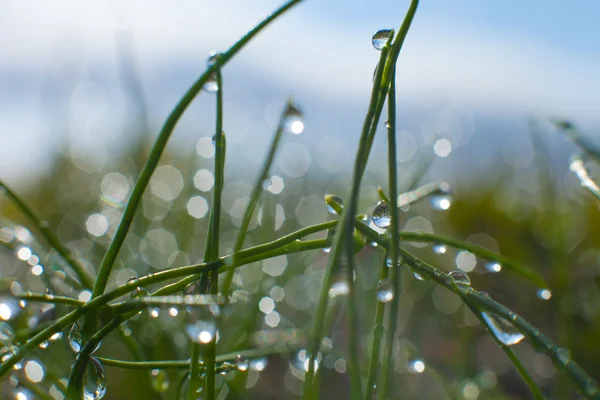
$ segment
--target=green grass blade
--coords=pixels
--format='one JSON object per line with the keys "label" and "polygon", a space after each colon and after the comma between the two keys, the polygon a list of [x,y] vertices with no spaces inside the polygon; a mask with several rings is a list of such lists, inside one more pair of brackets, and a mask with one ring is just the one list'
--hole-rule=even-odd
{"label": "green grass blade", "polygon": [[389,205],[391,222],[390,223],[391,236],[388,232],[392,267],[391,265],[390,277],[394,292],[389,311],[387,329],[385,337],[385,341],[383,361],[381,379],[382,379],[381,392],[381,398],[387,398],[389,391],[389,380],[391,375],[398,316],[400,304],[401,279],[400,260],[398,252],[400,246],[398,204],[398,186],[396,144],[396,95],[395,70],[393,72],[388,95],[388,122],[387,126],[388,138],[388,172],[391,203]]}
{"label": "green grass blade", "polygon": [[93,278],[87,273],[83,267],[74,257],[70,250],[63,245],[57,235],[48,227],[48,223],[39,216],[32,207],[30,207],[27,203],[2,181],[0,181],[0,194],[3,190],[21,212],[34,224],[36,228],[42,235],[47,243],[51,245],[58,253],[69,265],[77,275],[81,282],[86,288],[91,289],[94,284]]}
{"label": "green grass blade", "polygon": [[539,288],[546,288],[547,284],[544,278],[538,272],[527,266],[480,246],[442,235],[414,231],[416,232],[401,231],[399,234],[402,240],[413,242],[426,242],[447,245],[459,249],[468,251],[477,256],[490,261],[498,262],[509,271],[534,283]]}
{"label": "green grass blade", "polygon": [[[252,188],[251,193],[242,220],[234,246],[234,254],[238,253],[241,249],[243,245],[247,231],[263,188],[263,183],[267,178],[283,133],[285,121],[288,111],[294,105],[289,99],[287,104],[283,111],[269,148],[269,150],[264,160],[259,174]],[[234,270],[230,270],[226,276],[223,285],[223,294],[227,296],[231,288]]]}
{"label": "green grass blade", "polygon": [[149,157],[137,180],[123,214],[121,221],[101,263],[91,297],[96,297],[102,294],[106,287],[112,268],[130,227],[143,195],[152,175],[158,164],[162,154],[175,127],[180,118],[207,81],[214,73],[228,62],[245,45],[263,29],[278,17],[303,0],[292,0],[286,3],[264,19],[245,35],[228,50],[219,57],[216,63],[209,67],[198,79],[181,99],[172,111],[164,124],[152,149]]}

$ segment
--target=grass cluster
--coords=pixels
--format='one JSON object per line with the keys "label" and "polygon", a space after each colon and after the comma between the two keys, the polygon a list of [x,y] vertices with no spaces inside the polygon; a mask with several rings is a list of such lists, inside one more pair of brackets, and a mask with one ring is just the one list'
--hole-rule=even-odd
{"label": "grass cluster", "polygon": [[[230,254],[220,254],[222,198],[226,160],[226,138],[223,132],[223,99],[228,90],[220,71],[258,33],[301,0],[291,0],[267,17],[229,49],[210,58],[208,67],[173,109],[160,132],[132,190],[119,223],[97,268],[91,269],[82,264],[60,240],[49,224],[12,190],[0,182],[6,195],[28,219],[39,239],[55,250],[65,264],[64,285],[89,293],[89,298],[77,298],[64,294],[20,291],[11,286],[12,298],[25,307],[36,303],[52,304],[65,311],[41,318],[35,326],[4,334],[0,375],[6,378],[17,372],[34,351],[68,331],[68,341],[76,356],[69,370],[68,380],[53,377],[53,387],[68,399],[100,399],[111,390],[105,379],[104,366],[147,370],[151,384],[160,386],[166,370],[182,370],[175,395],[182,399],[213,399],[227,396],[228,389],[221,376],[227,376],[243,388],[248,371],[263,371],[264,357],[302,349],[303,399],[315,399],[321,396],[324,357],[329,353],[347,354],[343,369],[347,368],[349,395],[352,399],[392,398],[397,395],[393,388],[399,331],[398,320],[405,271],[455,294],[488,330],[500,349],[506,354],[536,399],[546,398],[511,346],[527,339],[538,351],[545,353],[570,380],[582,396],[600,399],[600,387],[573,359],[568,350],[558,345],[528,321],[487,294],[472,287],[468,274],[459,270],[447,273],[411,253],[402,242],[423,242],[464,250],[482,259],[500,264],[517,280],[523,280],[541,290],[548,286],[543,276],[534,269],[478,245],[437,234],[400,230],[399,209],[432,195],[448,194],[445,184],[430,184],[399,194],[396,135],[396,64],[418,6],[418,1],[413,0],[399,31],[381,30],[374,36],[374,44],[381,52],[369,104],[356,153],[349,195],[343,201],[336,195],[324,195],[324,202],[339,219],[320,223],[277,237],[264,213],[267,240],[257,245],[246,247],[248,231],[260,205],[263,212],[274,205],[263,195],[279,145],[288,135],[299,134],[303,129],[302,110],[291,100],[286,104],[262,165],[255,178]],[[109,280],[140,208],[144,195],[178,120],[203,88],[216,93],[214,184],[202,263],[164,269],[134,278],[116,287],[109,287]],[[306,332],[295,331],[292,335],[277,334],[261,346],[248,347],[225,353],[219,352],[223,340],[237,329],[231,310],[240,299],[234,284],[236,271],[249,264],[282,256],[326,249],[329,253],[310,329]],[[190,342],[187,357],[157,361],[147,359],[126,324],[144,313],[158,313],[161,308],[184,316],[182,324]],[[379,191],[380,201],[369,220],[358,212],[361,187],[376,133],[384,114],[388,148],[388,180]],[[370,327],[361,326],[357,292],[357,256],[367,242],[381,251],[371,267],[378,270],[377,300]],[[44,366],[26,363],[26,379],[6,379],[18,398],[57,398],[36,386],[36,369]],[[94,353],[110,333],[116,334],[135,359],[99,357]],[[346,312],[346,344],[332,346],[328,334],[341,306]],[[600,191],[585,169],[584,158],[573,158],[571,167],[586,188],[600,199]],[[598,152],[568,123],[556,122],[583,150],[584,157],[598,158]],[[371,335],[361,335],[366,330],[371,330]]]}

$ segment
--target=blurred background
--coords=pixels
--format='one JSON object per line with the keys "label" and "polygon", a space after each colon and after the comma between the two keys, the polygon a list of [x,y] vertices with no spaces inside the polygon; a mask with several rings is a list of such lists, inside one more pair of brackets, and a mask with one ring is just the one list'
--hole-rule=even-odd
{"label": "blurred background", "polygon": [[[469,2],[422,1],[398,64],[398,152],[401,189],[436,180],[450,182],[453,202],[447,211],[423,201],[402,213],[403,229],[441,233],[490,248],[536,269],[547,279],[549,288],[537,288],[465,252],[408,244],[408,248],[445,271],[460,268],[471,273],[472,284],[519,313],[559,343],[596,379],[600,378],[600,279],[597,204],[569,170],[569,158],[578,149],[548,123],[548,117],[568,118],[594,140],[600,127],[600,59],[598,14],[600,5],[594,1]],[[276,1],[178,1],[178,3],[123,1],[99,2],[3,2],[0,19],[0,178],[29,201],[91,272],[97,267],[120,219],[123,207],[156,135],[173,106],[205,68],[209,51],[224,51],[280,3]],[[230,252],[256,171],[287,98],[292,95],[305,114],[305,133],[284,139],[247,245],[259,244],[329,218],[322,196],[330,192],[345,198],[378,53],[371,45],[371,35],[380,28],[399,28],[409,1],[329,1],[305,1],[272,25],[247,46],[223,71],[224,124],[228,145],[223,201],[224,215],[221,255]],[[490,336],[454,295],[405,273],[394,387],[407,398],[454,398],[477,399],[530,398],[526,386]],[[111,279],[111,287],[156,270],[198,262],[202,258],[213,183],[214,94],[202,92],[181,119],[149,187]],[[299,398],[302,385],[304,330],[310,326],[328,254],[317,252],[282,257],[239,269],[235,282],[245,300],[235,304],[229,318],[244,321],[218,343],[223,352],[258,346],[276,338],[293,339],[289,353],[268,357],[266,367],[224,376],[229,398]],[[15,279],[25,289],[66,294],[85,299],[87,294],[64,285],[63,264],[5,196],[0,198],[0,273],[5,291]],[[187,341],[176,318],[165,312],[157,318],[144,314],[130,324],[131,333],[148,359],[187,358]],[[107,367],[109,399],[174,398],[180,373],[156,375]],[[345,310],[333,300],[330,336],[333,348],[323,359],[323,393],[329,398],[348,398],[348,379],[345,366]],[[368,245],[358,254],[363,348],[367,360],[381,251]],[[514,349],[550,398],[575,398],[573,388],[547,357],[524,342]],[[375,142],[360,200],[360,212],[370,213],[377,201],[377,187],[387,188],[385,135],[382,129]],[[33,354],[47,369],[39,387],[55,387],[51,377],[63,378],[69,368],[46,360],[71,354],[63,340]],[[35,325],[47,309],[31,306],[10,324],[14,331]],[[133,358],[117,336],[109,337],[98,353],[111,357]]]}

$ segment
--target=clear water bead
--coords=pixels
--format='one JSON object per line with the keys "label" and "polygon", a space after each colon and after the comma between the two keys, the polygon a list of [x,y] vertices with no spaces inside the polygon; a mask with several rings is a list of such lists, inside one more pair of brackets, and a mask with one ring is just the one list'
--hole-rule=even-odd
{"label": "clear water bead", "polygon": [[457,284],[466,285],[470,285],[470,279],[466,273],[460,270],[455,270],[448,273],[449,276],[454,279]]}
{"label": "clear water bead", "polygon": [[100,361],[93,357],[90,357],[86,372],[83,396],[84,400],[100,400],[105,396],[107,389],[107,383],[105,370]]}
{"label": "clear water bead", "polygon": [[302,111],[290,100],[287,104],[286,108],[283,114],[282,121],[282,127],[285,132],[291,133],[297,135],[302,133],[304,129],[304,115]]}
{"label": "clear water bead", "polygon": [[388,303],[393,300],[394,296],[393,285],[389,279],[385,279],[378,282],[377,287],[377,301],[384,303]]}
{"label": "clear water bead", "polygon": [[0,322],[0,344],[7,346],[11,344],[14,338],[14,332],[12,328],[8,323],[4,322]]}
{"label": "clear water bead", "polygon": [[413,272],[413,276],[418,280],[423,281],[425,281],[425,278],[418,273],[417,272]]}
{"label": "clear water bead", "polygon": [[[342,208],[343,208],[344,204],[343,200],[338,196],[334,195],[329,195],[331,199],[332,200]],[[327,209],[329,213],[333,215],[337,215],[337,213],[335,209],[328,204],[327,205]]]}
{"label": "clear water bead", "polygon": [[210,51],[206,63],[208,68],[215,64],[216,61],[220,54],[214,51]]}
{"label": "clear water bead", "polygon": [[525,337],[522,333],[517,330],[512,323],[491,313],[483,312],[482,317],[486,322],[494,335],[500,342],[507,346],[512,346],[522,341]]}
{"label": "clear water bead", "polygon": [[391,29],[382,29],[375,32],[375,33],[372,38],[372,44],[375,49],[379,51],[381,51],[388,40],[392,34],[393,30]]}
{"label": "clear water bead", "polygon": [[[68,342],[70,347],[75,353],[79,353],[85,344],[85,338],[83,332],[82,333],[83,320],[73,323],[68,336]],[[93,353],[101,346],[101,342],[96,345],[96,346],[92,353]]]}
{"label": "clear water bead", "polygon": [[334,297],[342,295],[347,295],[349,292],[349,287],[348,283],[344,280],[338,280],[332,284],[328,292],[330,297]]}
{"label": "clear water bead", "polygon": [[216,73],[212,73],[214,74],[211,74],[203,85],[203,90],[210,93],[214,93],[217,92],[219,88],[218,89],[217,77]]}
{"label": "clear water bead", "polygon": [[380,201],[376,206],[372,214],[372,220],[375,226],[379,228],[384,229],[388,228],[391,222],[389,207],[384,201]]}

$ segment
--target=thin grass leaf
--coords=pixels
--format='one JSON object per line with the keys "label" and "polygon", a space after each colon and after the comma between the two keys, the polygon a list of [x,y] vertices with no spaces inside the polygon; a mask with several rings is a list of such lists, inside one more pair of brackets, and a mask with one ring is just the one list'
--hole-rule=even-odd
{"label": "thin grass leaf", "polygon": [[35,227],[42,235],[47,243],[54,248],[61,257],[68,263],[71,268],[77,275],[82,285],[88,289],[92,289],[94,282],[93,278],[86,272],[84,268],[75,258],[69,249],[64,246],[56,234],[49,228],[48,223],[37,214],[34,209],[30,206],[10,188],[5,183],[0,180],[0,193],[4,192],[24,215],[32,222]]}
{"label": "thin grass leaf", "polygon": [[594,143],[588,138],[579,131],[570,121],[551,119],[550,121],[574,143],[578,146],[587,154],[596,161],[600,163],[600,147]]}
{"label": "thin grass leaf", "polygon": [[228,63],[231,58],[241,50],[248,42],[273,21],[302,0],[292,0],[286,3],[264,19],[245,35],[228,50],[212,65],[204,72],[181,99],[172,111],[165,122],[155,142],[148,159],[137,180],[125,209],[120,223],[101,263],[91,297],[97,297],[103,293],[106,287],[112,268],[130,227],[143,195],[152,175],[158,164],[162,154],[175,127],[180,118],[204,85],[214,73]]}

